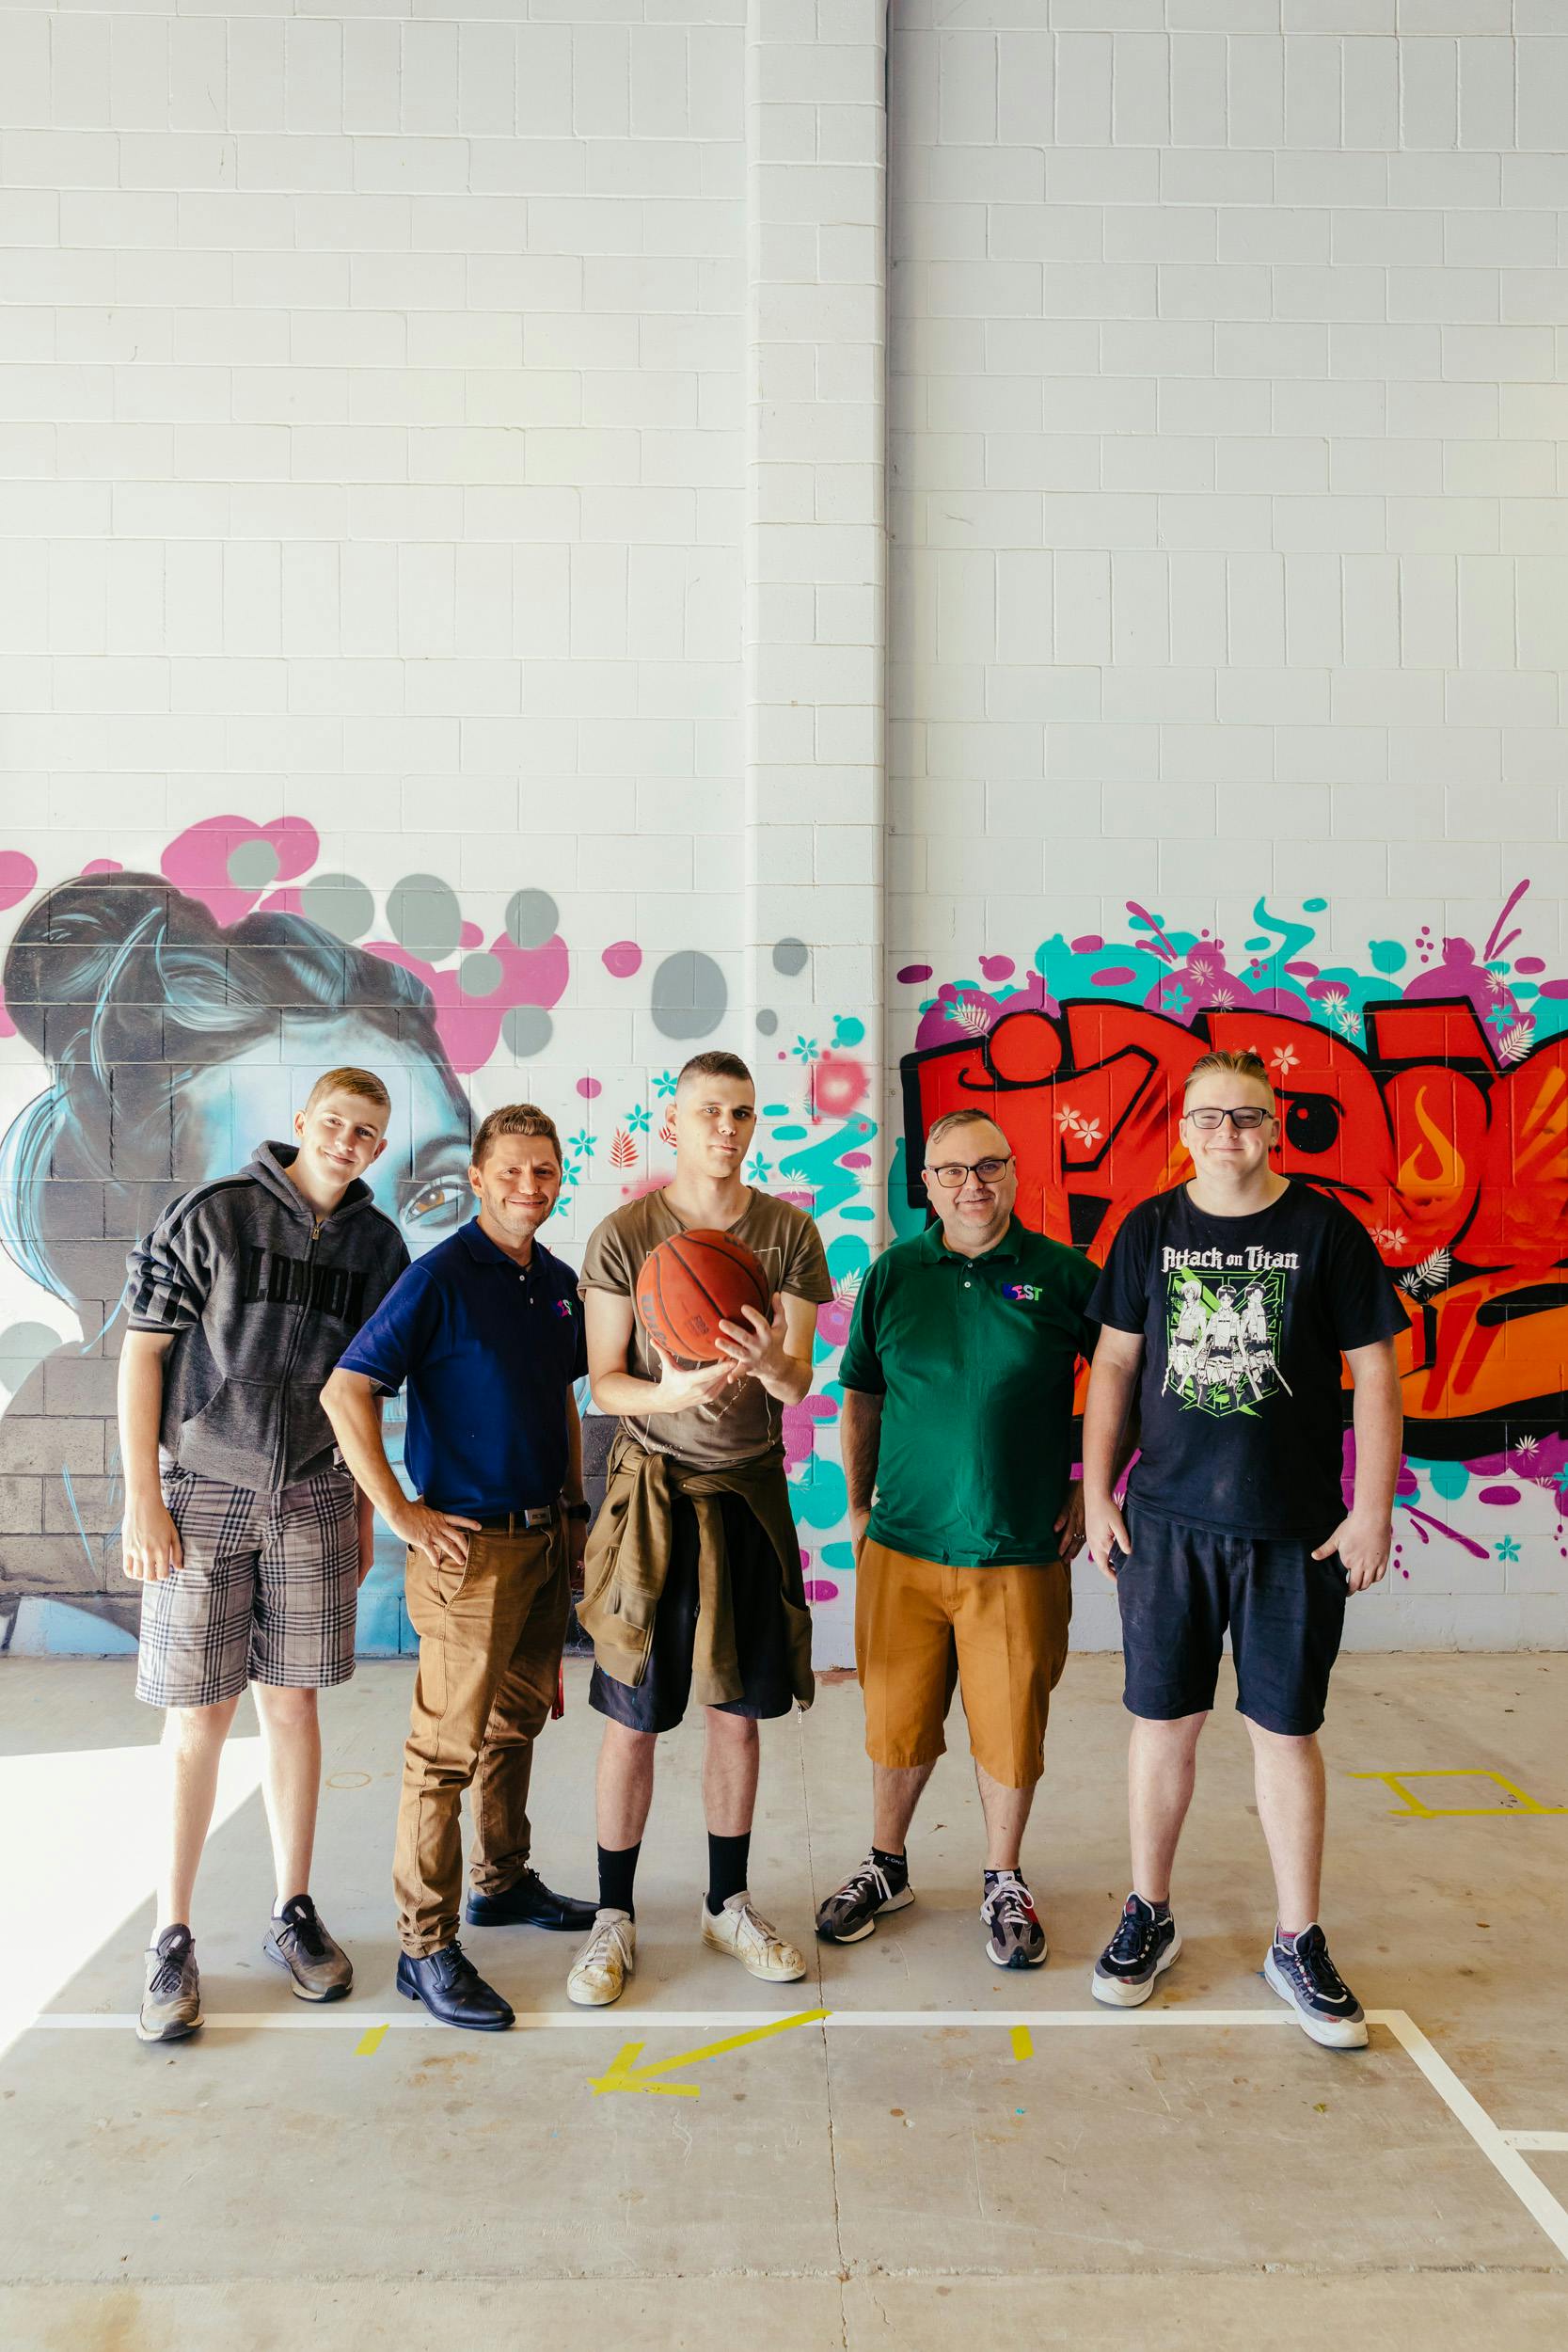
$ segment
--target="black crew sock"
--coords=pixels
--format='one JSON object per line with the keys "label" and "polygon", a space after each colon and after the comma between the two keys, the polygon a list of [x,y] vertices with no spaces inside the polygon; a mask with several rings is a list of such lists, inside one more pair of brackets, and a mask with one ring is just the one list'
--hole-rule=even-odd
{"label": "black crew sock", "polygon": [[633,1896],[635,1875],[641,1846],[639,1842],[626,1849],[612,1850],[598,1846],[599,1908],[624,1912],[635,1918]]}
{"label": "black crew sock", "polygon": [[896,1891],[908,1883],[909,1875],[906,1850],[895,1853],[872,1846],[870,1857],[881,1871],[892,1888]]}
{"label": "black crew sock", "polygon": [[728,1899],[746,1890],[748,1885],[750,1832],[734,1836],[717,1836],[710,1832],[708,1836],[709,1866],[709,1883],[705,1900],[710,1915],[717,1916]]}

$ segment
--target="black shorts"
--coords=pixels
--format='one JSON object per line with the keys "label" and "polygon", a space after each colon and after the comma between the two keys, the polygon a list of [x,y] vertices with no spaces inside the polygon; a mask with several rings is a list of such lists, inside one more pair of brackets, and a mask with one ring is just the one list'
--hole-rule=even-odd
{"label": "black shorts", "polygon": [[1228,1625],[1238,1684],[1238,1710],[1266,1730],[1297,1737],[1316,1732],[1323,1719],[1329,1677],[1339,1647],[1347,1596],[1346,1574],[1337,1556],[1314,1561],[1308,1540],[1232,1535],[1168,1520],[1141,1508],[1129,1514],[1130,1555],[1113,1549],[1125,1661],[1124,1705],[1134,1716],[1169,1721],[1209,1710],[1214,1702],[1224,1634]]}
{"label": "black shorts", "polygon": [[[739,1497],[724,1493],[721,1501],[731,1588],[736,1650],[742,1679],[742,1696],[723,1703],[718,1710],[754,1720],[778,1718],[790,1712],[796,1705],[790,1636],[784,1613],[778,1556],[762,1523]],[[648,1663],[640,1684],[626,1685],[594,1666],[590,1683],[589,1705],[610,1719],[641,1732],[656,1734],[673,1729],[682,1721],[689,1699],[699,1601],[698,1529],[695,1509],[689,1500],[674,1500],[671,1559],[665,1584],[657,1605]]]}

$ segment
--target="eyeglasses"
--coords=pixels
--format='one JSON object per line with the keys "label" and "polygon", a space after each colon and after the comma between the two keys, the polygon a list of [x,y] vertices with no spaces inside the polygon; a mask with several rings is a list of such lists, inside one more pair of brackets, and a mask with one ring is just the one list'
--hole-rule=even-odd
{"label": "eyeglasses", "polygon": [[1219,1129],[1228,1118],[1238,1132],[1249,1132],[1259,1127],[1264,1120],[1275,1115],[1272,1111],[1254,1105],[1227,1108],[1204,1105],[1183,1113],[1183,1117],[1201,1131],[1212,1132]]}
{"label": "eyeglasses", "polygon": [[927,1169],[942,1188],[951,1191],[958,1189],[968,1175],[974,1174],[986,1185],[995,1184],[1011,1162],[1011,1155],[1003,1158],[990,1157],[974,1164],[945,1163]]}

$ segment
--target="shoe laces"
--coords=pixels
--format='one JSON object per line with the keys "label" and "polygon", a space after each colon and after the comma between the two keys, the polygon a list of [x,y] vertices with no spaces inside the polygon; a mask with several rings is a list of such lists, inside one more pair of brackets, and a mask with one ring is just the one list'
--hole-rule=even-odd
{"label": "shoe laces", "polygon": [[763,1949],[781,1941],[775,1930],[756,1913],[748,1897],[724,1908],[733,1909],[736,1921],[736,1940]]}
{"label": "shoe laces", "polygon": [[1125,1965],[1137,1965],[1146,1958],[1157,1932],[1159,1924],[1149,1907],[1130,1899],[1108,1949],[1107,1960]]}
{"label": "shoe laces", "polygon": [[309,1898],[301,1898],[287,1907],[279,1925],[293,1931],[296,1943],[309,1960],[318,1962],[327,1960],[328,1951],[325,1936],[313,1904]]}
{"label": "shoe laces", "polygon": [[1314,1995],[1340,2005],[1348,2004],[1353,1997],[1330,1958],[1322,1928],[1314,1926],[1299,1934],[1286,1957],[1293,1961]]}
{"label": "shoe laces", "polygon": [[619,1919],[598,1921],[581,1956],[579,1966],[604,1966],[615,1953],[624,1963],[629,1956],[629,1946],[624,1931],[628,1922]]}
{"label": "shoe laces", "polygon": [[459,1943],[454,1942],[441,1952],[432,1956],[440,1963],[440,1979],[446,1990],[467,1990],[470,1982],[479,1982],[478,1972]]}
{"label": "shoe laces", "polygon": [[148,1987],[149,1997],[161,2001],[171,1997],[182,1987],[184,1964],[193,1948],[188,1940],[174,1946],[163,1955]]}
{"label": "shoe laces", "polygon": [[985,1909],[993,1925],[1006,1924],[1020,1925],[1035,1917],[1033,1900],[1026,1884],[1019,1877],[1011,1876],[1002,1880],[986,1898]]}
{"label": "shoe laces", "polygon": [[869,1857],[851,1872],[833,1899],[835,1908],[855,1909],[866,1904],[877,1906],[891,1900],[894,1890],[887,1875],[874,1858]]}

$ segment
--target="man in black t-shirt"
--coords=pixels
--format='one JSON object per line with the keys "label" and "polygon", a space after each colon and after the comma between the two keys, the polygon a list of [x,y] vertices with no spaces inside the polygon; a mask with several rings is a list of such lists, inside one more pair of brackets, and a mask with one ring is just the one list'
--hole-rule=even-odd
{"label": "man in black t-shirt", "polygon": [[[1212,1053],[1198,1059],[1187,1078],[1181,1129],[1195,1176],[1132,1210],[1117,1235],[1087,1312],[1101,1325],[1085,1412],[1084,1444],[1086,1547],[1117,1585],[1126,1665],[1133,1889],[1091,1981],[1096,1998],[1120,2008],[1143,2003],[1181,1947],[1169,1906],[1170,1872],[1193,1788],[1196,1743],[1214,1699],[1224,1632],[1230,1629],[1241,1710],[1254,1743],[1258,1807],[1274,1867],[1279,1915],[1263,1974],[1312,2039],[1331,2046],[1364,2046],[1364,2012],[1334,1968],[1318,1918],[1325,1785],[1317,1738],[1347,1599],[1386,1573],[1402,1418],[1392,1339],[1407,1320],[1366,1232],[1338,1201],[1269,1168],[1279,1127],[1267,1070],[1255,1053]],[[1342,1488],[1341,1358],[1354,1380],[1355,1495],[1347,1514]],[[1128,1483],[1126,1518],[1114,1500],[1114,1461],[1136,1392],[1141,1453]]]}

